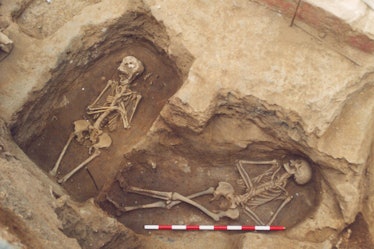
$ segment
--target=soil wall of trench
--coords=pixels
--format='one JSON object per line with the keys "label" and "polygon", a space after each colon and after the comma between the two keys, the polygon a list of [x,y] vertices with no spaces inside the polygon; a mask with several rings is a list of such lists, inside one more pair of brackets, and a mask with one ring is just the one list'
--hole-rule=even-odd
{"label": "soil wall of trench", "polygon": [[[16,44],[15,49],[0,65],[0,72],[3,119],[0,137],[1,182],[0,189],[0,236],[11,244],[24,248],[163,248],[207,247],[213,243],[218,248],[249,248],[253,246],[276,245],[281,248],[299,247],[318,248],[372,248],[372,223],[373,131],[374,90],[371,57],[360,51],[355,51],[334,40],[319,41],[303,29],[289,28],[289,20],[251,1],[239,1],[211,6],[198,1],[187,1],[194,11],[188,16],[180,4],[164,1],[131,1],[125,4],[120,1],[78,1],[74,7],[57,0],[53,2],[24,1],[4,4],[3,9],[9,17],[7,31]],[[190,205],[178,205],[170,209],[145,209],[127,212],[124,207],[150,203],[155,199],[128,193],[129,186],[190,195],[216,185],[223,181],[230,183],[239,194],[245,191],[236,167],[239,160],[277,160],[282,164],[293,158],[304,158],[312,168],[312,180],[305,185],[298,185],[290,178],[285,191],[294,198],[279,214],[273,222],[287,226],[287,231],[272,234],[260,233],[182,232],[144,231],[142,226],[147,223],[198,224],[212,224],[212,219]],[[113,144],[101,157],[61,186],[48,174],[72,130],[72,121],[85,117],[85,110],[109,80],[119,78],[117,68],[123,56],[135,55],[145,66],[145,73],[136,79],[133,88],[143,96],[130,130],[123,130],[119,127],[112,133]],[[87,149],[74,142],[56,177],[60,178],[88,155]],[[254,209],[261,220],[267,220],[281,204],[279,200]],[[197,201],[211,210],[228,209],[227,203],[200,196]],[[65,21],[43,26],[51,20],[48,8],[64,8]],[[245,168],[252,180],[270,168],[256,165]],[[236,223],[245,224],[255,222],[241,211]],[[349,59],[353,53],[360,61],[360,66]],[[220,224],[232,224],[232,220],[223,218]],[[297,55],[290,52],[297,47]]]}

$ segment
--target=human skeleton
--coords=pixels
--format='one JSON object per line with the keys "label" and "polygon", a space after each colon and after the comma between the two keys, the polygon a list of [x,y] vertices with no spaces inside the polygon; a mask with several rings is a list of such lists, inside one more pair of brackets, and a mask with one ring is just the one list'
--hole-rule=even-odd
{"label": "human skeleton", "polygon": [[[141,61],[132,56],[128,56],[123,58],[122,62],[118,68],[121,73],[119,82],[113,80],[109,80],[106,86],[92,104],[87,107],[87,114],[93,117],[93,123],[87,120],[78,120],[73,122],[74,126],[74,130],[70,135],[52,170],[49,173],[55,177],[60,166],[62,160],[69,146],[74,138],[79,143],[89,147],[89,157],[62,178],[57,181],[62,184],[69,179],[77,172],[84,167],[94,159],[100,155],[100,149],[111,147],[112,140],[109,134],[102,130],[107,126],[110,132],[115,129],[119,115],[125,129],[129,128],[137,107],[141,99],[140,95],[130,89],[130,84],[144,71],[144,67]],[[107,94],[106,98],[102,104],[98,104],[103,99],[101,98]],[[106,93],[110,89],[109,95]]]}
{"label": "human skeleton", "polygon": [[[308,183],[312,177],[312,171],[308,162],[300,158],[281,163],[277,160],[265,161],[252,161],[240,160],[236,165],[246,190],[244,194],[236,194],[232,184],[225,182],[219,182],[216,188],[211,187],[206,190],[187,196],[174,192],[166,192],[144,189],[132,186],[122,186],[125,192],[147,196],[163,200],[148,204],[133,206],[122,206],[112,199],[107,195],[107,200],[113,204],[117,209],[123,212],[127,212],[139,209],[154,208],[165,208],[169,209],[182,202],[187,203],[197,208],[214,220],[217,221],[224,217],[235,219],[239,218],[239,207],[247,215],[257,223],[263,225],[271,225],[280,212],[293,198],[285,189],[292,176],[295,182],[300,185]],[[213,212],[192,199],[205,195],[213,195],[213,200],[217,200],[222,197],[228,201],[230,207],[226,210]],[[274,200],[282,200],[282,202],[267,222],[263,222],[256,214],[253,209]],[[272,167],[260,175],[251,180],[244,167],[245,164],[250,165],[271,165]],[[285,173],[280,173],[281,169]]]}

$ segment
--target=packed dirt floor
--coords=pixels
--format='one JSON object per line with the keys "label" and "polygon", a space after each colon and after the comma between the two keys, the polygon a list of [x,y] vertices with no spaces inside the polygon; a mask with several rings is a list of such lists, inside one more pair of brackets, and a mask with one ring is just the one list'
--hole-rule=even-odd
{"label": "packed dirt floor", "polygon": [[[374,123],[374,60],[372,56],[348,46],[323,30],[312,28],[298,19],[290,26],[291,18],[271,10],[259,1],[173,1],[155,0],[133,1],[111,0],[26,0],[8,1],[0,1],[0,31],[13,42],[11,52],[0,51],[0,246],[9,244],[17,248],[184,248],[312,248],[374,248],[374,203],[372,178],[374,174],[374,134],[372,130]],[[286,231],[270,232],[149,231],[144,229],[144,224],[175,224],[266,225],[272,220],[272,225],[286,226]],[[144,70],[134,78],[129,77],[134,64],[126,64],[126,73],[118,69],[123,59],[131,55],[142,63]],[[63,178],[98,150],[100,154],[63,183]],[[112,141],[107,147],[96,149],[103,133]],[[66,150],[56,174],[50,173],[67,143]],[[97,115],[90,114],[90,106],[98,97],[100,108]],[[125,102],[132,93],[142,96],[137,105]],[[88,126],[78,133],[73,123],[84,119]],[[213,215],[235,212],[234,218],[224,216],[214,221]],[[229,188],[223,189],[221,198],[215,198],[223,181]],[[111,82],[118,82],[110,86],[113,92],[102,90]],[[115,111],[101,116],[107,109],[113,107]],[[125,109],[135,106],[133,116]],[[102,121],[96,129],[93,124],[102,117]],[[206,190],[205,194],[194,198],[194,194]],[[259,192],[244,202],[240,199]],[[129,127],[125,127],[125,120],[131,120]],[[120,92],[120,99],[113,101]]]}

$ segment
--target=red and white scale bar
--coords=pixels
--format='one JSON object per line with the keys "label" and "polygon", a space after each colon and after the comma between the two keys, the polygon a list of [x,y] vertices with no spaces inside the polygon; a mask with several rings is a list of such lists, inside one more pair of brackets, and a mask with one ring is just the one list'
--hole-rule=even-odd
{"label": "red and white scale bar", "polygon": [[196,231],[280,231],[285,230],[285,226],[253,226],[231,225],[144,225],[144,229],[149,230],[175,230]]}

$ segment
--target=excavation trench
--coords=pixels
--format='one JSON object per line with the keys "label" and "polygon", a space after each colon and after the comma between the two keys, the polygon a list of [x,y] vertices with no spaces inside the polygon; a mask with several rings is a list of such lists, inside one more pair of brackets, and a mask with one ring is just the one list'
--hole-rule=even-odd
{"label": "excavation trench", "polygon": [[[146,189],[169,192],[175,192],[187,196],[203,191],[212,187],[216,188],[219,182],[227,182],[231,184],[237,193],[243,194],[246,190],[240,180],[240,176],[235,166],[238,159],[265,159],[275,155],[271,153],[262,154],[257,150],[245,150],[235,153],[203,153],[189,149],[174,148],[157,145],[157,149],[137,151],[127,155],[127,164],[117,176],[116,180],[105,190],[101,194],[98,198],[100,205],[127,226],[140,233],[144,233],[143,224],[211,224],[216,222],[199,210],[188,204],[180,204],[168,209],[161,208],[141,209],[128,212],[123,212],[126,206],[134,206],[153,203],[161,199],[146,197],[126,191],[128,187],[133,186]],[[273,224],[283,225],[290,228],[299,223],[314,210],[318,200],[318,188],[315,179],[306,185],[300,186],[290,181],[286,188],[288,193],[293,196],[292,201],[282,209]],[[213,211],[227,210],[231,204],[224,198],[212,201],[214,195],[207,195],[193,199],[198,203]],[[276,200],[254,208],[256,214],[264,223],[269,220],[284,200]],[[218,224],[259,224],[241,211],[239,218],[234,220],[227,218],[222,218]],[[259,165],[255,166],[251,165],[246,169],[250,177],[253,178],[264,173],[270,166]],[[182,147],[189,143],[185,143]]]}
{"label": "excavation trench", "polygon": [[[184,130],[160,129],[153,136],[131,152],[126,154],[122,167],[113,182],[108,182],[96,199],[102,208],[118,218],[122,223],[139,233],[146,233],[143,228],[143,224],[205,224],[216,223],[210,217],[191,205],[182,203],[169,209],[161,208],[140,209],[127,212],[123,208],[157,202],[161,199],[148,197],[127,191],[130,187],[135,187],[167,192],[175,192],[187,196],[203,191],[212,187],[216,188],[219,182],[229,182],[234,188],[236,193],[242,194],[246,191],[236,166],[239,160],[254,160],[258,162],[275,159],[282,163],[292,158],[304,158],[316,169],[314,164],[304,154],[282,148],[273,141],[264,141],[252,144],[244,148],[238,148],[233,144],[219,146],[219,142],[210,144],[205,138],[214,134],[213,129],[225,129],[222,125],[222,121],[235,123],[242,122],[232,117],[217,115],[201,134],[195,134]],[[305,185],[299,185],[290,179],[286,187],[287,192],[294,197],[292,201],[283,208],[272,224],[281,224],[290,228],[302,221],[315,210],[319,202],[319,182],[317,170],[313,170],[313,179]],[[198,203],[213,211],[228,210],[230,203],[224,198],[212,201],[214,195],[210,194],[193,199]],[[257,216],[266,224],[284,200],[279,199],[253,208]],[[226,217],[220,219],[219,224],[253,224],[257,223],[241,210],[239,218],[234,220]],[[246,165],[245,169],[251,179],[262,174],[267,170],[271,168],[271,164],[263,165],[259,164]],[[163,120],[158,120],[156,126],[167,127]],[[250,129],[254,126],[248,124],[246,128]],[[282,168],[280,173],[285,172]],[[230,124],[226,129],[230,129]]]}
{"label": "excavation trench", "polygon": [[[47,172],[53,167],[73,128],[73,121],[83,119],[89,119],[88,115],[85,115],[85,109],[99,94],[109,79],[118,79],[117,66],[124,56],[130,55],[134,56],[143,62],[146,69],[143,76],[137,79],[131,89],[143,96],[135,112],[130,128],[125,130],[119,121],[117,129],[110,133],[113,143],[108,149],[104,149],[100,156],[90,163],[86,170],[82,170],[63,186],[76,198],[82,201],[94,196],[104,183],[108,179],[116,172],[125,152],[130,151],[132,147],[144,137],[166,101],[180,86],[181,80],[175,68],[171,67],[165,56],[159,54],[149,42],[139,40],[126,45],[122,49],[100,59],[86,72],[73,81],[71,86],[62,96],[62,107],[48,112],[49,120],[42,132],[23,148],[26,153],[34,162]],[[62,161],[57,177],[58,178],[68,173],[89,156],[88,149],[77,142],[73,142],[69,147]]]}
{"label": "excavation trench", "polygon": [[[236,167],[238,160],[278,160],[281,164],[294,157],[302,157],[313,167],[313,179],[303,186],[297,184],[290,178],[285,189],[293,198],[281,211],[272,223],[292,227],[303,221],[305,217],[314,211],[319,202],[319,182],[317,168],[307,155],[292,146],[284,147],[276,139],[266,134],[266,139],[239,148],[235,142],[220,144],[214,137],[232,130],[234,124],[246,129],[254,129],[262,134],[261,129],[251,122],[246,121],[229,114],[223,115],[216,113],[200,133],[174,127],[160,116],[160,111],[181,86],[193,59],[181,46],[179,58],[166,53],[166,46],[170,44],[164,27],[147,14],[130,12],[114,24],[103,27],[88,27],[84,35],[62,54],[60,65],[54,70],[50,79],[40,91],[35,92],[17,115],[18,119],[12,128],[13,137],[28,156],[47,174],[53,167],[73,130],[73,121],[85,119],[92,121],[86,110],[104,88],[109,80],[120,81],[120,74],[117,68],[125,56],[134,56],[143,63],[145,70],[131,85],[131,89],[142,96],[129,129],[124,129],[120,121],[114,131],[104,130],[109,133],[113,143],[109,148],[103,149],[100,155],[62,185],[76,201],[84,201],[94,196],[102,208],[128,227],[139,233],[144,233],[143,225],[164,223],[179,224],[193,223],[198,224],[213,223],[209,217],[190,205],[184,204],[177,205],[169,210],[159,208],[138,210],[126,213],[121,211],[122,207],[151,203],[158,200],[126,192],[126,186],[130,186],[168,192],[177,192],[186,196],[216,186],[222,181],[230,183],[238,194],[245,191]],[[89,155],[88,148],[74,140],[67,150],[57,174],[53,180],[59,179],[85,160]],[[275,200],[254,209],[257,215],[266,222],[275,212],[283,200]],[[212,196],[202,196],[195,200],[212,211],[228,209],[228,203],[223,200],[211,201]],[[258,165],[245,168],[250,178],[254,178],[270,168],[270,165]],[[240,217],[233,223],[240,224],[255,224],[252,219],[240,212]],[[233,224],[232,220],[223,217],[220,224]]]}

